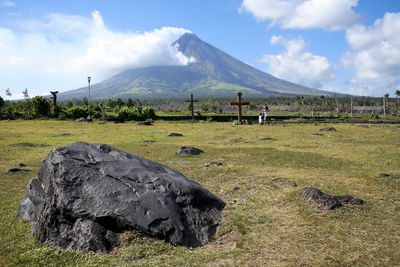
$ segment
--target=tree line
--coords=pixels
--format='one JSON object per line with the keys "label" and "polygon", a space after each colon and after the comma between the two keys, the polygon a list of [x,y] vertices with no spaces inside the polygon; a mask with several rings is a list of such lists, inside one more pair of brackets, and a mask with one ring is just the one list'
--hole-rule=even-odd
{"label": "tree line", "polygon": [[[400,103],[400,90],[396,90],[394,99],[387,94],[382,97],[365,97],[343,96],[338,97],[316,96],[311,97],[307,96],[273,96],[262,98],[249,98],[250,104],[244,110],[257,112],[262,107],[266,105],[273,109],[277,110],[298,113],[348,113],[353,112],[354,107],[364,107],[367,113],[369,108],[371,115],[376,115],[376,110],[383,106],[384,113],[390,114],[391,110],[399,111]],[[9,118],[44,118],[75,119],[89,116],[89,105],[87,97],[86,99],[58,102],[56,100],[56,92],[51,92],[54,98],[47,98],[40,96],[30,97],[27,89],[23,90],[24,101],[6,101],[0,96],[0,114]],[[159,99],[142,101],[138,99],[134,99],[130,98],[126,99],[117,98],[100,101],[90,102],[90,115],[94,118],[99,118],[106,115],[112,115],[121,120],[142,120],[155,118],[155,110],[171,112],[185,112],[191,110],[191,104],[184,103],[184,100],[166,100]],[[201,100],[194,108],[199,112],[220,114],[234,112],[236,108],[230,107],[229,103],[234,99],[219,99],[210,98]],[[12,96],[8,88],[6,91],[7,96]]]}

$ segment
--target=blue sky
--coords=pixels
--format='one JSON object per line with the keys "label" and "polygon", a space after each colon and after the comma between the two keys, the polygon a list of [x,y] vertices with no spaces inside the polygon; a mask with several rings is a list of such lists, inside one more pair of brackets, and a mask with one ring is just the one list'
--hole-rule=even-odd
{"label": "blue sky", "polygon": [[[286,80],[319,89],[359,95],[381,96],[387,92],[393,97],[395,90],[400,90],[400,1],[394,0],[216,0],[187,1],[183,0],[101,1],[8,0],[0,0],[0,79],[0,96],[6,99],[21,98],[23,89],[27,88],[30,96],[47,94],[51,90],[65,91],[87,86],[87,76],[92,76],[92,83],[97,83],[125,69],[154,65],[186,65],[192,61],[168,45],[185,32],[193,32],[203,40],[239,59],[261,70]],[[13,97],[5,96],[7,87],[11,92]]]}

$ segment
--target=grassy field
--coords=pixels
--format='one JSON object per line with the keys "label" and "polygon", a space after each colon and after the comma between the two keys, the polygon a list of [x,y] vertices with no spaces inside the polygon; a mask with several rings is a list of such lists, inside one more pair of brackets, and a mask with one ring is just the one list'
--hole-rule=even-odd
{"label": "grassy field", "polygon": [[[45,120],[41,121],[0,121],[0,266],[93,266],[97,265],[126,266],[358,266],[400,266],[400,125],[371,125],[367,128],[361,128],[357,125],[343,124],[274,125],[270,126],[248,125],[234,126],[230,123],[202,122],[195,123],[181,122],[157,122],[152,126],[137,125],[131,122],[123,124],[106,123],[106,124]],[[127,232],[122,235],[123,245],[109,254],[80,253],[52,248],[38,242],[30,235],[30,224],[17,216],[17,209],[30,179],[36,175],[41,162],[52,148],[69,144],[76,141],[99,142],[108,144],[123,150],[164,164],[181,172],[187,177],[198,182],[228,203],[223,213],[223,222],[214,241],[206,246],[194,249],[172,245],[136,232]],[[322,212],[314,210],[312,205],[298,193],[305,186],[316,187],[327,193],[343,195],[348,194],[364,199],[366,203],[361,206],[346,206],[340,209]],[[206,154],[196,157],[178,157],[175,152],[183,145],[194,146],[204,150]],[[26,163],[31,172],[8,173],[15,163]],[[334,126],[337,132],[323,132],[323,136],[310,136],[326,126]],[[204,167],[204,164],[213,161],[222,162],[223,166]],[[185,137],[165,137],[170,132],[181,132]],[[288,181],[281,184],[272,180],[277,177],[284,178]],[[49,145],[30,147],[19,144],[28,143]],[[392,174],[389,178],[378,178],[379,173]],[[268,141],[259,141],[266,137],[274,138]],[[155,143],[142,143],[151,140]]]}

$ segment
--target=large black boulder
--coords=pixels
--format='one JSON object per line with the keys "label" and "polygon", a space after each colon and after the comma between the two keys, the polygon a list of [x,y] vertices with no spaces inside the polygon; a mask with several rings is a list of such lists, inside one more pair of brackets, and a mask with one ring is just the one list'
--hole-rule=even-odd
{"label": "large black boulder", "polygon": [[184,245],[194,247],[204,245],[212,239],[221,220],[221,214],[225,203],[197,183],[188,179],[182,174],[163,165],[141,157],[130,154],[104,144],[90,144],[83,142],[78,142],[51,150],[40,166],[38,177],[32,179],[28,185],[26,195],[19,206],[18,214],[32,223],[32,234],[42,242],[46,242],[50,245],[82,251],[109,252],[120,243],[118,233],[125,230],[136,229],[164,239],[176,245]]}

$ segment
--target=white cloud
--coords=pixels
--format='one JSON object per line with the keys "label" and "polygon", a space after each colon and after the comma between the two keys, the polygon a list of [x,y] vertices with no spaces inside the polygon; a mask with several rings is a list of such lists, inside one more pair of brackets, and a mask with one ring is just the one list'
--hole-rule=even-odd
{"label": "white cloud", "polygon": [[357,6],[359,0],[244,0],[238,12],[250,12],[258,20],[271,20],[271,26],[278,25],[284,29],[313,29],[338,30],[345,29],[361,21],[361,16],[352,9]]}
{"label": "white cloud", "polygon": [[[99,82],[125,69],[137,67],[144,67],[152,65],[184,65],[194,61],[185,56],[170,44],[183,34],[190,31],[181,28],[165,27],[148,32],[140,33],[110,31],[105,25],[99,11],[94,11],[91,18],[58,14],[51,14],[40,20],[30,20],[15,22],[13,29],[0,26],[0,62],[0,72],[2,76],[0,87],[6,88],[10,87],[10,91],[20,91],[27,87],[33,96],[45,90],[61,90],[74,89],[87,85],[86,77],[89,75],[93,77],[93,83]],[[11,84],[18,88],[11,88]]]}
{"label": "white cloud", "polygon": [[16,6],[16,3],[11,1],[2,1],[1,3],[0,1],[0,6],[7,7],[12,7]]}
{"label": "white cloud", "polygon": [[346,38],[353,51],[345,53],[342,57],[342,61],[345,67],[354,69],[355,73],[350,82],[355,85],[361,88],[369,88],[368,85],[372,85],[376,88],[373,94],[378,95],[395,90],[400,82],[400,13],[386,13],[383,19],[379,19],[375,21],[374,25],[368,28],[362,25],[356,25],[346,31]]}
{"label": "white cloud", "polygon": [[267,72],[279,78],[314,88],[321,88],[322,82],[333,79],[336,77],[333,69],[326,57],[313,55],[312,53],[304,51],[305,45],[304,39],[300,37],[292,40],[286,40],[281,36],[272,36],[270,40],[271,44],[281,44],[286,48],[286,52],[276,55],[263,55],[260,60],[269,64]]}

